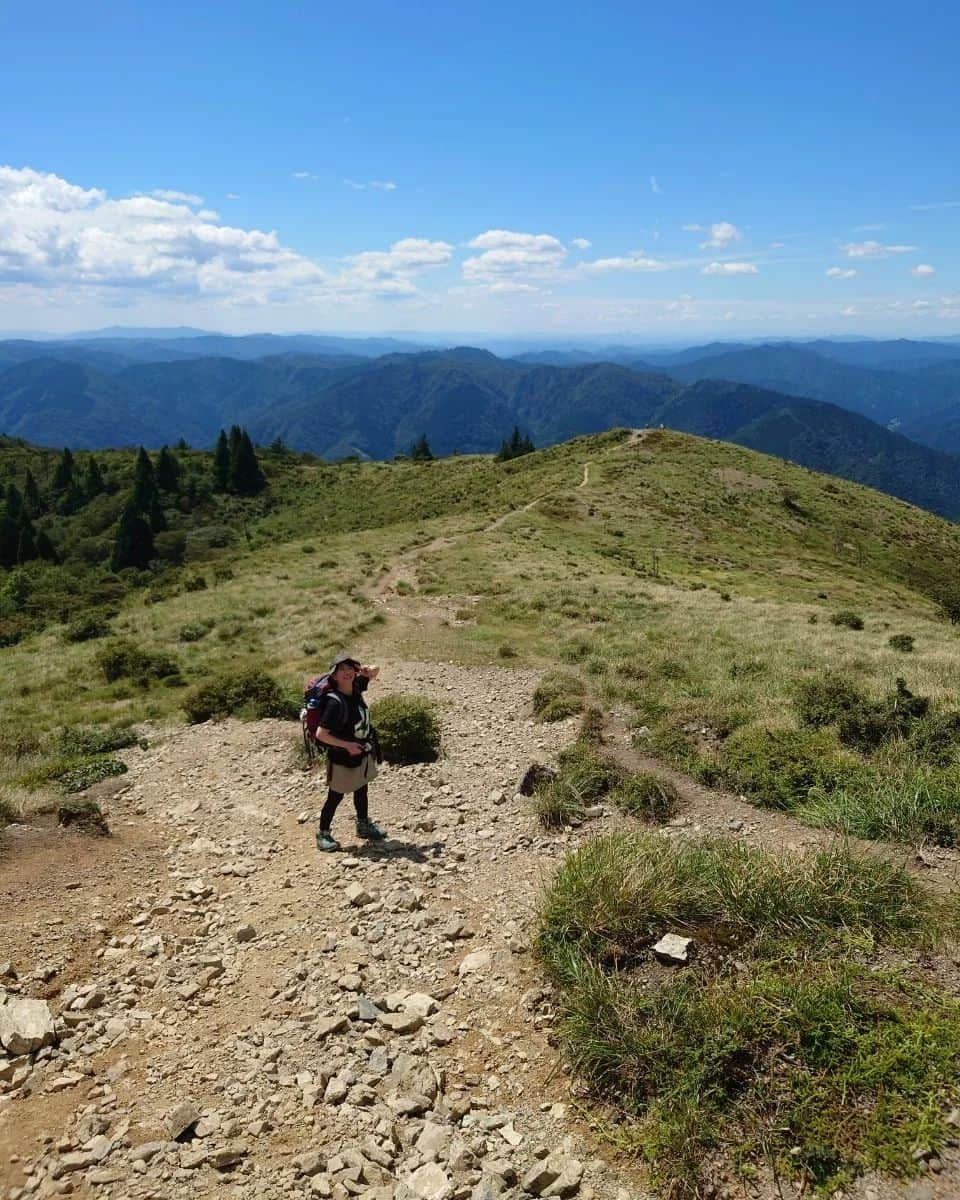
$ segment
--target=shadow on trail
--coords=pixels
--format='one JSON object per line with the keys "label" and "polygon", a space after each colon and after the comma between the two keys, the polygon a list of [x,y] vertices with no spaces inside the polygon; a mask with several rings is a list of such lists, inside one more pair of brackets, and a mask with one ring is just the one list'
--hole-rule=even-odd
{"label": "shadow on trail", "polygon": [[420,845],[390,839],[382,843],[366,843],[356,848],[353,852],[357,858],[384,859],[401,858],[421,864],[440,857],[443,853],[444,843],[437,841]]}

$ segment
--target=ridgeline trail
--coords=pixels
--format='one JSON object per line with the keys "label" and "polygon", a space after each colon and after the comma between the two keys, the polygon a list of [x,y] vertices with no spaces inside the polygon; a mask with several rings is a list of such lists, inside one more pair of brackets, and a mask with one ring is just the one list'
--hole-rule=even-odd
{"label": "ridgeline trail", "polygon": [[[145,728],[149,748],[123,751],[130,773],[97,786],[114,836],[17,827],[7,833],[0,861],[0,955],[17,972],[22,995],[44,997],[60,1016],[60,1043],[5,1074],[0,1099],[0,1196],[74,1195],[125,1200],[322,1196],[340,1200],[481,1200],[534,1194],[641,1200],[647,1195],[632,1161],[595,1136],[580,1106],[583,1093],[561,1062],[553,1031],[553,998],[532,950],[539,889],[565,853],[598,833],[639,827],[609,808],[573,830],[545,833],[516,783],[531,761],[548,762],[577,735],[578,717],[546,726],[533,721],[529,703],[540,674],[530,669],[387,660],[370,696],[417,692],[437,701],[443,726],[443,755],[436,764],[385,768],[371,788],[371,813],[391,835],[382,847],[355,841],[349,799],[334,822],[344,853],[319,855],[312,833],[325,790],[321,772],[303,769],[297,726],[272,720]],[[674,781],[683,805],[664,838],[705,830],[778,849],[828,841],[832,836],[665,770],[630,747],[627,712],[615,706],[605,714],[608,751]],[[397,558],[371,591],[392,620],[415,625],[436,614],[431,600],[395,589],[423,553],[452,544],[439,538]],[[867,1177],[845,1192],[862,1200],[946,1200],[960,1192],[958,1164],[947,1156],[942,1173],[906,1185]],[[918,857],[898,848],[879,848],[945,888],[955,886],[959,856],[948,849]],[[944,983],[956,990],[956,964],[943,960]]]}

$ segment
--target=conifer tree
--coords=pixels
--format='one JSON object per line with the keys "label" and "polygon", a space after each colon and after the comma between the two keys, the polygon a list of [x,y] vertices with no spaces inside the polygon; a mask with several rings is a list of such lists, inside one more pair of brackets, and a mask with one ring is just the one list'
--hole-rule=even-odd
{"label": "conifer tree", "polygon": [[60,495],[57,505],[57,511],[65,515],[72,514],[84,506],[87,498],[79,483],[74,478],[68,486],[66,492]]}
{"label": "conifer tree", "polygon": [[7,485],[5,496],[5,502],[7,513],[13,521],[19,524],[24,514],[24,505],[23,498],[19,490],[13,482]]}
{"label": "conifer tree", "polygon": [[166,519],[158,495],[155,494],[149,508],[147,515],[150,527],[153,533],[157,533],[165,531],[168,527]]}
{"label": "conifer tree", "polygon": [[134,473],[132,501],[142,513],[148,513],[157,497],[157,488],[153,464],[146,450],[141,445],[137,456]]}
{"label": "conifer tree", "polygon": [[92,499],[106,490],[106,484],[99,464],[92,454],[87,461],[83,486],[83,492],[87,500]]}
{"label": "conifer tree", "polygon": [[182,453],[190,449],[188,442],[181,436],[176,445],[176,450]]}
{"label": "conifer tree", "polygon": [[168,493],[177,491],[181,472],[180,464],[176,458],[165,444],[159,453],[155,468],[155,477],[156,483],[160,490]]}
{"label": "conifer tree", "polygon": [[229,484],[231,463],[230,448],[226,433],[222,428],[217,439],[213,462],[214,492],[225,492]]}
{"label": "conifer tree", "polygon": [[230,429],[228,439],[231,465],[235,462],[240,451],[240,447],[242,439],[242,431],[239,425],[234,424]]}
{"label": "conifer tree", "polygon": [[251,439],[245,430],[239,430],[239,437],[236,443],[236,453],[233,452],[233,442],[231,437],[230,490],[238,495],[255,495],[266,486],[266,481],[259,464]]}
{"label": "conifer tree", "polygon": [[32,523],[24,512],[19,530],[17,562],[21,564],[32,560],[37,557],[36,535]]}
{"label": "conifer tree", "polygon": [[422,434],[412,445],[410,451],[410,456],[413,461],[430,461],[434,460],[434,456],[429,446],[426,435]]}
{"label": "conifer tree", "polygon": [[5,503],[0,503],[0,567],[9,568],[17,565],[17,558],[19,546],[19,528],[17,522],[9,515]]}
{"label": "conifer tree", "polygon": [[145,569],[154,555],[155,550],[153,536],[149,524],[131,498],[122,514],[117,529],[111,561],[111,568],[116,571],[129,567]]}
{"label": "conifer tree", "polygon": [[45,506],[32,472],[28,467],[24,484],[24,504],[29,516],[33,519],[45,512]]}
{"label": "conifer tree", "polygon": [[45,531],[41,529],[37,534],[36,539],[36,553],[38,558],[55,564],[59,562],[59,557],[54,546]]}
{"label": "conifer tree", "polygon": [[63,451],[54,473],[52,487],[55,492],[66,492],[74,479],[74,471],[75,465],[74,458],[68,446]]}

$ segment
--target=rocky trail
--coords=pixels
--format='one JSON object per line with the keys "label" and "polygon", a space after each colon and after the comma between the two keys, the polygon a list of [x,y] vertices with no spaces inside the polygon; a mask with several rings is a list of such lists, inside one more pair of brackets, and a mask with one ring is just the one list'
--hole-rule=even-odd
{"label": "rocky trail", "polygon": [[[610,811],[565,834],[545,834],[516,786],[526,764],[549,760],[576,735],[577,720],[543,727],[528,716],[537,674],[519,669],[385,663],[381,695],[396,685],[437,699],[443,716],[444,754],[437,764],[384,769],[371,790],[373,814],[391,834],[382,848],[354,840],[348,799],[336,817],[344,853],[320,856],[312,839],[323,779],[301,768],[297,727],[274,721],[156,729],[148,749],[127,751],[130,769],[105,804],[114,836],[106,840],[53,831],[35,840],[16,830],[1,863],[0,968],[12,997],[45,998],[54,1017],[24,1022],[15,1054],[0,1060],[0,1193],[6,1200],[63,1195],[139,1200],[158,1198],[323,1196],[343,1200],[492,1200],[496,1197],[559,1196],[619,1200],[646,1195],[629,1164],[598,1144],[578,1116],[578,1087],[563,1070],[551,1038],[551,998],[529,949],[537,894],[560,857],[585,837],[626,824]],[[684,794],[684,810],[663,836],[707,828],[773,845],[821,837],[817,833],[703,789]],[[929,1200],[957,1195],[953,1163],[939,1163],[939,1174],[901,1187],[865,1179],[851,1195]],[[613,717],[612,748],[629,755]]]}
{"label": "rocky trail", "polygon": [[0,1180],[3,1196],[199,1197],[203,1196],[466,1197],[639,1194],[626,1173],[608,1168],[572,1120],[570,1087],[551,1044],[549,997],[528,948],[540,880],[582,832],[545,836],[515,784],[531,759],[548,760],[574,735],[575,723],[540,727],[528,717],[533,672],[390,662],[383,683],[433,695],[443,710],[445,754],[436,765],[385,769],[371,790],[372,812],[391,834],[383,849],[354,841],[348,798],[334,822],[345,853],[320,856],[312,838],[323,782],[298,763],[296,727],[277,722],[211,724],[154,731],[149,749],[127,752],[130,770],[105,806],[115,836],[105,840],[52,831],[38,846],[15,831],[2,864],[1,941],[10,996],[45,998],[54,1017],[23,1030],[17,1053],[0,1061]]}
{"label": "rocky trail", "polygon": [[[539,889],[563,855],[590,836],[636,824],[601,805],[580,828],[545,834],[516,785],[531,761],[549,762],[577,735],[578,719],[541,726],[529,714],[538,674],[529,670],[386,661],[370,698],[398,691],[430,695],[440,706],[445,749],[437,764],[384,768],[371,789],[371,814],[390,834],[381,846],[355,841],[349,798],[333,823],[345,851],[322,856],[314,847],[314,827],[326,791],[321,772],[303,770],[298,726],[271,721],[146,728],[147,748],[124,751],[130,773],[97,786],[113,835],[108,839],[48,828],[12,827],[0,846],[0,1043],[0,1200],[69,1195],[117,1200],[320,1197],[336,1200],[526,1200],[535,1196],[609,1200],[647,1200],[632,1163],[594,1137],[579,1108],[580,1088],[564,1070],[552,1035],[552,998],[530,949]],[[683,808],[663,837],[707,830],[777,848],[824,842],[830,835],[696,784],[630,748],[626,712],[607,713],[608,747],[635,768],[652,769],[678,786]],[[400,627],[447,620],[450,602],[397,592],[398,581],[415,577],[419,554],[449,544],[442,539],[407,553],[381,577],[371,596]],[[943,1200],[960,1195],[960,1168],[947,1156],[922,1178],[900,1185],[870,1177],[846,1192],[859,1200]],[[885,848],[938,886],[955,888],[960,857],[954,850],[918,855]],[[950,991],[960,991],[956,962],[941,958],[926,965]],[[768,1196],[795,1196],[782,1181]]]}

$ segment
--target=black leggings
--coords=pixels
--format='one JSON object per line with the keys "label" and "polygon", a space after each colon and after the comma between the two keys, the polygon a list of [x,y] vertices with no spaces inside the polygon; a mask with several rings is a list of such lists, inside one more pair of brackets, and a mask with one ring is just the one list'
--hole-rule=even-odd
{"label": "black leggings", "polygon": [[[336,811],[345,794],[329,789],[327,798],[320,815],[319,826],[321,830],[329,831]],[[357,821],[366,821],[368,817],[368,789],[366,784],[353,793],[353,797]]]}

